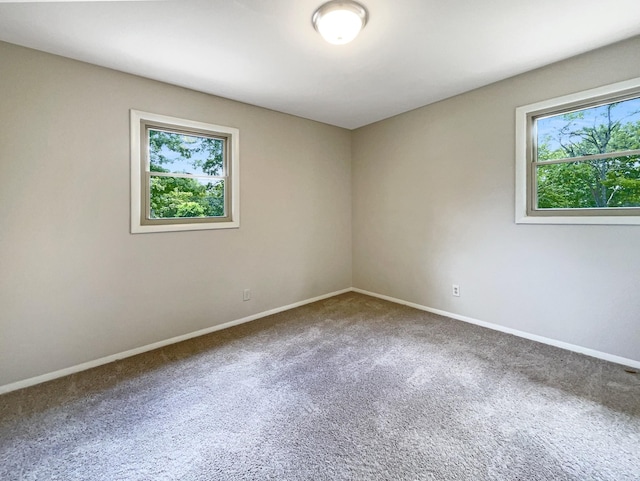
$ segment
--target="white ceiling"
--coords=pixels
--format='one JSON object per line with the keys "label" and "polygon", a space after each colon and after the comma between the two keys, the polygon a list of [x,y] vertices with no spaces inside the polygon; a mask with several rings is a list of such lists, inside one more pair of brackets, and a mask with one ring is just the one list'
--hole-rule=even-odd
{"label": "white ceiling", "polygon": [[371,123],[589,50],[640,34],[640,0],[360,0],[369,9],[370,21],[355,42],[341,46],[329,45],[315,32],[310,21],[313,12],[324,0],[203,0],[55,2],[45,1],[9,2],[0,0],[0,40],[41,50],[350,129]]}

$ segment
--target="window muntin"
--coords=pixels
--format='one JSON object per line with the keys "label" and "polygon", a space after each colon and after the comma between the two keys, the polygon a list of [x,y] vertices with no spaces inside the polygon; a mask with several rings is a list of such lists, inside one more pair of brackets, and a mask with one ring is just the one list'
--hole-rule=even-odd
{"label": "window muntin", "polygon": [[517,146],[516,222],[525,223],[640,224],[640,78],[610,86],[518,108],[516,112]]}
{"label": "window muntin", "polygon": [[238,197],[238,133],[237,129],[131,110],[132,136],[132,201],[131,228],[133,233],[148,232],[226,228],[239,226]]}

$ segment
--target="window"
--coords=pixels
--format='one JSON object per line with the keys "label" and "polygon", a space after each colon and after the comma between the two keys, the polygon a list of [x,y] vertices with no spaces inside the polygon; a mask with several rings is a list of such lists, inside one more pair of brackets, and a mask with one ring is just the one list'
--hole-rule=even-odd
{"label": "window", "polygon": [[522,107],[516,109],[516,223],[611,224],[640,224],[640,78]]}
{"label": "window", "polygon": [[239,166],[238,153],[239,133],[238,129],[131,110],[131,233],[138,233],[229,228],[239,227]]}

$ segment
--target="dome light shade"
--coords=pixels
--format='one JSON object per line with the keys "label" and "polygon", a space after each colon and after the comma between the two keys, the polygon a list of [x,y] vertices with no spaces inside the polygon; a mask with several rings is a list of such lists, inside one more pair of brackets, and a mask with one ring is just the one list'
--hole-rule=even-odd
{"label": "dome light shade", "polygon": [[348,43],[354,39],[365,25],[368,19],[368,13],[364,6],[354,1],[345,0],[347,1],[332,0],[319,7],[314,13],[312,17],[312,22],[315,28],[327,42],[338,45]]}

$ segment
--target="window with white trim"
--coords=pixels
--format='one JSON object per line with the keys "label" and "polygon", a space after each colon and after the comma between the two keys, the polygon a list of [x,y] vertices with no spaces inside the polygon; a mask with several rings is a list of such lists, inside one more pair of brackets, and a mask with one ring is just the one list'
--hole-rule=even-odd
{"label": "window with white trim", "polygon": [[640,78],[521,107],[516,110],[516,223],[605,224],[640,224]]}
{"label": "window with white trim", "polygon": [[238,129],[139,111],[131,109],[131,233],[139,233],[228,228],[239,228],[239,162],[238,155],[239,133]]}

